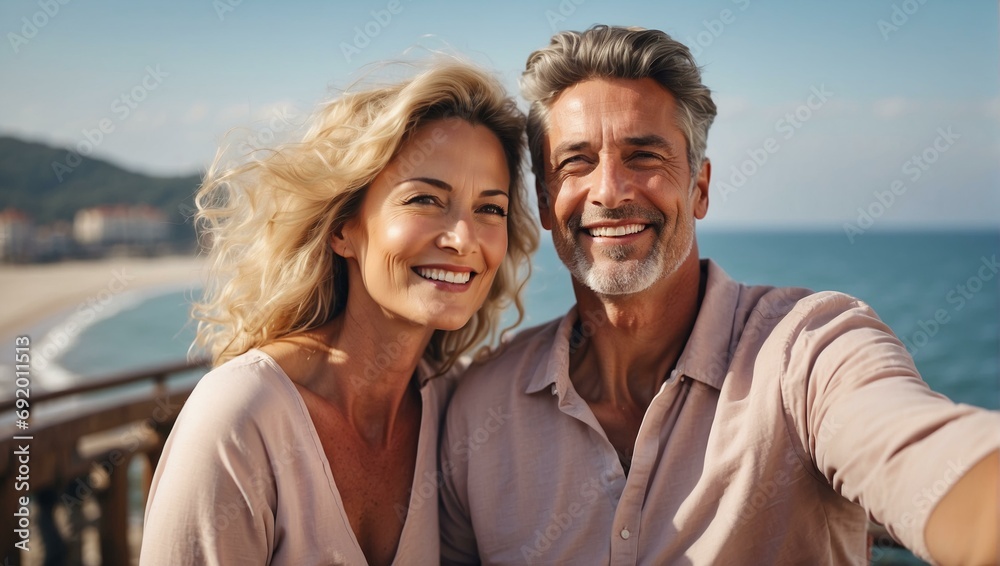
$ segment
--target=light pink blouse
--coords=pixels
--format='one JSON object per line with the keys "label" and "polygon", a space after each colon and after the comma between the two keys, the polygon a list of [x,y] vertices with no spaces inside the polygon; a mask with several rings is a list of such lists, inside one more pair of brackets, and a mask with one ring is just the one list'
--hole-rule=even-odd
{"label": "light pink blouse", "polygon": [[[143,566],[193,564],[251,564],[296,565],[367,564],[351,527],[329,465],[308,410],[296,388],[275,361],[262,351],[251,350],[204,375],[182,410],[167,441],[153,479],[146,514],[140,562]],[[422,418],[411,498],[394,564],[430,564],[439,562],[437,445],[438,426],[453,381],[445,377],[426,379],[430,368],[423,364],[419,370],[421,376]]]}

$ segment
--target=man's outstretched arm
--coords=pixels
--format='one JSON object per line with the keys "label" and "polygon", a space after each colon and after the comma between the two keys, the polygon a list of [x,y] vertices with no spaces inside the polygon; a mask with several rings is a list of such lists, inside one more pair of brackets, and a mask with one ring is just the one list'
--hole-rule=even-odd
{"label": "man's outstretched arm", "polygon": [[863,506],[871,519],[885,526],[893,537],[923,559],[943,564],[996,564],[998,456],[1000,449],[1000,413],[953,402],[929,389],[919,376],[911,356],[892,332],[865,303],[836,293],[820,293],[800,302],[792,316],[786,316],[778,330],[782,346],[787,349],[782,370],[782,387],[792,433],[802,441],[801,448],[833,489],[846,498]]}
{"label": "man's outstretched arm", "polygon": [[925,538],[928,549],[935,561],[941,564],[975,564],[979,565],[1000,564],[1000,488],[1000,452],[994,452],[972,467],[945,495],[931,513],[926,526]]}

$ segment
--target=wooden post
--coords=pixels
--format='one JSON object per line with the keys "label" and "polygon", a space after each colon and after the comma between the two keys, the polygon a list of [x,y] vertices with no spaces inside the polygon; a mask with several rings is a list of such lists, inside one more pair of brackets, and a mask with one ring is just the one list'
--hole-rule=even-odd
{"label": "wooden post", "polygon": [[109,485],[107,489],[99,495],[101,513],[100,522],[100,535],[101,561],[102,565],[119,565],[126,566],[130,565],[128,541],[128,462],[118,467],[108,476]]}
{"label": "wooden post", "polygon": [[44,544],[44,564],[64,564],[69,563],[70,549],[56,525],[54,511],[58,503],[58,496],[61,490],[53,489],[47,489],[38,492],[34,496],[38,506],[38,516],[35,522],[35,532],[41,534],[41,540],[36,542],[35,546],[40,548],[32,552],[40,550]]}

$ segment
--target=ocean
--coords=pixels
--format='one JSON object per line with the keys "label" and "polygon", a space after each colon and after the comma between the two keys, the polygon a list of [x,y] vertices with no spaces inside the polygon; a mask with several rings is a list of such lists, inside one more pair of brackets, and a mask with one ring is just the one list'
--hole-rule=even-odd
{"label": "ocean", "polygon": [[[934,389],[957,401],[994,409],[1000,408],[1000,281],[997,275],[997,256],[1000,251],[1000,232],[867,233],[856,237],[852,244],[842,232],[704,232],[698,234],[700,256],[712,258],[739,282],[842,291],[869,303],[909,349],[924,379]],[[194,324],[187,320],[192,290],[160,289],[126,294],[53,352],[46,371],[36,371],[36,387],[57,388],[69,383],[184,359],[194,335]],[[533,264],[533,274],[525,293],[526,317],[520,328],[538,324],[564,314],[574,302],[568,272],[557,258],[547,231]],[[58,342],[61,322],[53,322],[41,340],[33,336],[34,343]]]}

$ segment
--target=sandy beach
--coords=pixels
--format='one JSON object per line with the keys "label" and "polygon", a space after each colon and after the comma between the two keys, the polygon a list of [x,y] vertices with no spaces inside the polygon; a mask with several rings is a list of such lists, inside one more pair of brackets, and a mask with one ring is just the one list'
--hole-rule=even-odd
{"label": "sandy beach", "polygon": [[3,298],[3,307],[0,311],[0,336],[12,336],[53,315],[86,305],[88,301],[101,301],[127,290],[131,291],[163,286],[197,286],[201,284],[206,260],[192,256],[169,256],[157,258],[119,257],[90,261],[76,261],[46,264],[0,266],[0,294]]}

